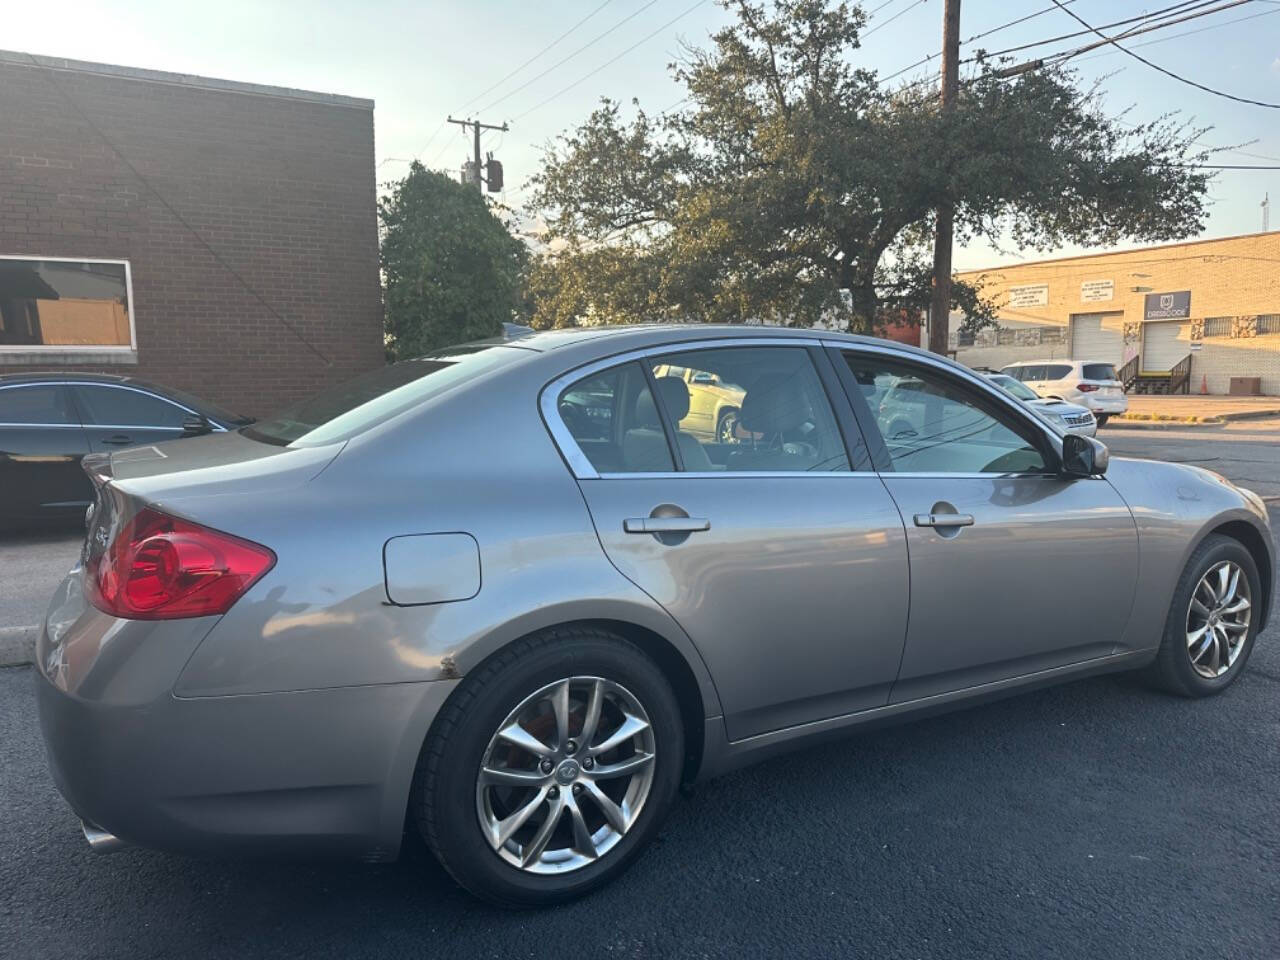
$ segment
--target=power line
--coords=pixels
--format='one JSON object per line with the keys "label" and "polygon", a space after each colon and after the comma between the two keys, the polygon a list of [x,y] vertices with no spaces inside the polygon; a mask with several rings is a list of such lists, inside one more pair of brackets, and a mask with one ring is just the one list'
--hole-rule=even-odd
{"label": "power line", "polygon": [[518,120],[539,109],[566,93],[613,64],[635,49],[652,39],[698,8],[704,5],[709,0],[697,0],[691,6],[659,27],[612,58],[527,110],[517,115],[513,120]]}
{"label": "power line", "polygon": [[[1029,14],[999,25],[984,32],[976,34],[962,41],[963,46],[977,40],[1030,20],[1055,10],[1057,7],[1050,6]],[[879,80],[880,85],[887,82],[940,56],[942,51],[938,51]],[[1073,3],[1077,0],[1066,0],[1067,3]]]}
{"label": "power line", "polygon": [[613,0],[604,1],[554,40],[489,87],[477,94],[473,98],[453,112],[461,112],[488,94],[524,69],[553,48],[611,3]]}
{"label": "power line", "polygon": [[865,39],[884,27],[888,25],[919,5],[923,4],[927,0],[913,0],[915,1],[895,14],[863,33],[860,39]]}
{"label": "power line", "polygon": [[655,4],[658,0],[650,0],[642,6],[595,37],[590,41],[532,78],[486,106],[481,112],[486,113],[516,94],[522,91],[588,49],[601,40]]}
{"label": "power line", "polygon": [[[1273,109],[1280,109],[1280,104],[1267,102],[1238,96],[1221,91],[1189,79],[1160,66],[1116,42],[1113,38],[1106,36],[1072,11],[1068,10],[1060,0],[1052,0],[1053,3],[1082,25],[1088,28],[1102,39],[1122,52],[1162,74],[1199,90],[1237,102]],[[1234,3],[1230,6],[1238,5]]]}
{"label": "power line", "polygon": [[[1152,20],[1161,20],[1180,12],[1185,12],[1214,5],[1218,0],[1186,0],[1159,10],[1099,25],[1098,30],[1108,29],[1138,22],[1146,22]],[[986,52],[987,59],[1086,35],[1094,31],[1084,29],[1045,39],[1021,44],[999,50]]]}
{"label": "power line", "polygon": [[[1128,45],[1133,49],[1168,42],[1172,40],[1205,32],[1263,17],[1280,13],[1280,8],[1276,8],[1222,22],[1184,31],[1164,37],[1147,40],[1139,43]],[[1083,57],[1079,62],[1084,62],[1101,57],[1114,55],[1114,51],[1107,51],[1088,57]]]}

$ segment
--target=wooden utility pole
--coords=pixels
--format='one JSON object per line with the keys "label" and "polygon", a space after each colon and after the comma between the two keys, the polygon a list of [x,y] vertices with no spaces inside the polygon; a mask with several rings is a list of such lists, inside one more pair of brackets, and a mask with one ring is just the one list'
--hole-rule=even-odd
{"label": "wooden utility pole", "polygon": [[[937,209],[932,296],[929,323],[928,347],[931,351],[945,355],[948,350],[954,216],[954,204],[948,197]],[[945,0],[943,19],[943,43],[941,63],[941,105],[944,115],[953,112],[958,90],[960,0]]]}
{"label": "wooden utility pole", "polygon": [[472,127],[474,135],[474,156],[468,170],[471,182],[477,189],[483,192],[485,182],[481,157],[481,130],[491,130],[506,131],[510,128],[505,122],[501,125],[492,125],[470,120],[458,120],[448,117],[446,122],[458,125],[464,128]]}

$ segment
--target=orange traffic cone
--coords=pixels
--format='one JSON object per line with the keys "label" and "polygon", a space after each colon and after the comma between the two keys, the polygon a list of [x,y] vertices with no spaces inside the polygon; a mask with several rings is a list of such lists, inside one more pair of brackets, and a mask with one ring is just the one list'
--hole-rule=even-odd
{"label": "orange traffic cone", "polygon": [[1200,390],[1200,395],[1208,395],[1207,384],[1207,375],[1202,374],[1202,382]]}

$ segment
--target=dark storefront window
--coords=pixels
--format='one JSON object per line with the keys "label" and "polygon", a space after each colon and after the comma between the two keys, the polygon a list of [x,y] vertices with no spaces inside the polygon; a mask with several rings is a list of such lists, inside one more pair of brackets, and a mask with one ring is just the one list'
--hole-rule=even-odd
{"label": "dark storefront window", "polygon": [[128,348],[132,347],[130,288],[128,264],[118,261],[71,260],[0,257],[0,351],[12,347],[67,348],[79,350],[101,348]]}

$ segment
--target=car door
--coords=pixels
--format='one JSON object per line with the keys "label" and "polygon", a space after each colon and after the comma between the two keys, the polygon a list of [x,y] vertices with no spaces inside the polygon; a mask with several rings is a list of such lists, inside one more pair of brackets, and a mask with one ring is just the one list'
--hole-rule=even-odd
{"label": "car door", "polygon": [[[588,457],[569,455],[607,555],[619,571],[664,607],[692,639],[709,667],[722,702],[728,735],[733,740],[885,704],[899,665],[905,633],[909,587],[905,535],[897,508],[873,470],[847,406],[833,412],[828,391],[842,393],[825,356],[809,346],[755,341],[750,345],[702,347],[641,356],[610,368],[613,435],[607,446],[587,437],[582,446]],[[703,442],[677,427],[689,413],[689,384],[683,376],[653,376],[665,364],[713,374],[745,389],[741,416],[748,438],[734,443]],[[575,382],[601,379],[594,369],[574,374],[548,388],[556,397],[573,392]]]}
{"label": "car door", "polygon": [[127,385],[83,383],[69,384],[80,411],[91,450],[95,452],[115,450],[174,439],[183,435],[183,420],[191,415],[190,411],[152,393]]}
{"label": "car door", "polygon": [[0,514],[10,520],[30,520],[57,515],[83,512],[92,498],[92,484],[80,468],[80,461],[89,448],[85,433],[75,413],[66,387],[61,382],[48,382],[0,385]]}
{"label": "car door", "polygon": [[[910,558],[911,600],[906,647],[891,702],[904,702],[1106,656],[1113,651],[1128,622],[1138,570],[1138,545],[1134,520],[1126,504],[1104,478],[1069,479],[1058,474],[1058,454],[1047,430],[1009,398],[944,366],[865,348],[843,352],[846,381],[882,476],[905,521]],[[876,383],[906,376],[918,377],[916,434],[887,438],[872,406],[857,403]]]}

